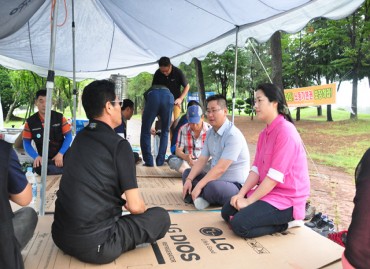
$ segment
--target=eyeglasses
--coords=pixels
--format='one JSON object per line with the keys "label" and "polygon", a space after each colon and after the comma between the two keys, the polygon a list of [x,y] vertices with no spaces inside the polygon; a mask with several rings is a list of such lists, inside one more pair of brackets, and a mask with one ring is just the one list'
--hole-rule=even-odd
{"label": "eyeglasses", "polygon": [[119,103],[119,106],[122,107],[123,105],[123,101],[119,101],[113,100],[115,101],[109,101],[112,103]]}
{"label": "eyeglasses", "polygon": [[214,114],[219,111],[223,109],[220,108],[219,109],[209,110],[206,111],[206,113],[207,115],[212,114]]}

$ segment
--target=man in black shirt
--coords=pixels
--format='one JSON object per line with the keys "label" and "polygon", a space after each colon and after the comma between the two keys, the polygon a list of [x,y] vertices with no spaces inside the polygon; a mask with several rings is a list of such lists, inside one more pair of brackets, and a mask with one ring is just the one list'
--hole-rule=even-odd
{"label": "man in black shirt", "polygon": [[[174,102],[172,122],[171,127],[175,128],[181,113],[181,104],[185,98],[190,88],[190,86],[187,80],[182,71],[178,68],[172,65],[168,57],[161,57],[158,62],[159,68],[155,73],[153,77],[152,85],[161,85],[165,86],[170,90],[174,97]],[[181,86],[183,87],[183,91],[181,93]]]}
{"label": "man in black shirt", "polygon": [[[127,133],[127,121],[130,120],[133,115],[134,109],[134,104],[132,100],[128,99],[124,99],[122,103],[121,111],[122,121],[121,125],[120,125],[114,129],[116,133],[122,136],[127,140],[128,140]],[[141,159],[138,153],[137,152],[133,152],[135,161],[135,163],[137,163],[141,162]]]}
{"label": "man in black shirt", "polygon": [[[129,250],[135,249],[137,245],[144,243],[152,243],[164,236],[169,228],[170,220],[168,212],[162,208],[156,207],[147,209],[139,193],[136,177],[136,170],[132,150],[128,141],[119,136],[114,132],[114,128],[121,124],[121,103],[116,96],[114,83],[106,80],[92,82],[85,87],[82,97],[82,103],[89,121],[88,126],[78,133],[71,147],[65,156],[64,170],[57,196],[52,233],[55,244],[66,253],[88,263],[102,264],[111,262],[123,253]],[[127,210],[130,214],[122,215],[123,209]]]}

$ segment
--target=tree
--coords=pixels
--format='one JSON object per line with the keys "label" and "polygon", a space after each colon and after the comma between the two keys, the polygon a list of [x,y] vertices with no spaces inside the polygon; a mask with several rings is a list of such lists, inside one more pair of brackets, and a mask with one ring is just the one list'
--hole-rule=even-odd
{"label": "tree", "polygon": [[135,113],[137,113],[138,109],[139,108],[143,108],[144,104],[144,100],[143,96],[144,92],[150,88],[152,83],[153,77],[154,76],[146,72],[143,72],[136,76],[136,77],[129,79],[128,88],[128,94],[129,98],[133,98],[135,99],[134,104],[135,102]]}
{"label": "tree", "polygon": [[[223,54],[219,55],[213,52],[209,53],[203,62],[203,67],[205,83],[208,89],[217,88],[214,90],[226,97],[228,94],[228,90],[233,83],[234,76],[235,54],[235,46],[229,46]],[[237,93],[242,94],[246,93],[245,82],[243,79],[246,73],[245,65],[247,67],[247,57],[244,49],[238,49],[237,84]]]}
{"label": "tree", "polygon": [[25,119],[29,114],[33,111],[34,97],[36,92],[39,88],[37,87],[42,83],[35,83],[35,79],[38,82],[43,79],[39,77],[29,71],[18,71],[8,70],[8,76],[11,84],[11,88],[12,94],[11,92],[12,101],[10,104],[5,121],[8,122],[13,116],[13,111],[17,108],[23,105],[27,105],[27,110]]}

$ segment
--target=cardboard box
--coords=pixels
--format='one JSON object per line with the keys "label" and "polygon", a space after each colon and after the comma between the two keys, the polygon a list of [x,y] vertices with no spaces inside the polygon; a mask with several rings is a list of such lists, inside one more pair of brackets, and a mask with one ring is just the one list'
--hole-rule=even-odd
{"label": "cardboard box", "polygon": [[191,213],[171,214],[171,226],[165,237],[152,246],[141,247],[123,254],[112,263],[100,266],[83,263],[65,254],[56,247],[52,241],[50,233],[50,229],[53,218],[49,216],[40,217],[38,226],[34,236],[31,241],[22,252],[26,269],[53,268],[86,268],[95,267],[112,269],[117,268],[203,268],[221,269],[230,268],[303,268],[337,268],[342,253],[344,249],[337,244],[306,227],[292,228],[285,232],[246,240],[235,235],[221,218],[219,212],[195,212]]}

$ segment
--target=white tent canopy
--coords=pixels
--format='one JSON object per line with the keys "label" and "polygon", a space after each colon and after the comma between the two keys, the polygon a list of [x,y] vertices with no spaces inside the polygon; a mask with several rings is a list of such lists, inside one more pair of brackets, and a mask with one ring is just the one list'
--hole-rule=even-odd
{"label": "white tent canopy", "polygon": [[[131,77],[145,71],[152,73],[157,69],[156,61],[162,56],[168,56],[176,66],[181,62],[189,63],[194,56],[201,60],[210,52],[222,53],[228,45],[235,44],[236,31],[238,27],[238,45],[243,46],[248,38],[253,38],[260,42],[267,41],[274,32],[281,30],[292,33],[301,30],[312,18],[321,17],[339,19],[352,13],[362,4],[363,0],[202,0],[75,0],[76,78],[105,78],[118,73]],[[28,1],[20,0],[0,0],[0,64],[8,68],[31,70],[43,76],[47,76],[51,35],[50,25],[51,1],[39,0]],[[55,74],[72,78],[72,35],[71,0],[66,0],[66,8],[61,0],[58,0],[58,24],[62,24],[66,17],[65,23],[57,28],[55,55]]]}

